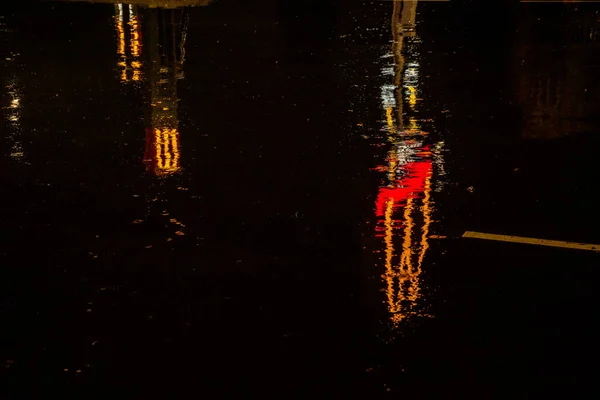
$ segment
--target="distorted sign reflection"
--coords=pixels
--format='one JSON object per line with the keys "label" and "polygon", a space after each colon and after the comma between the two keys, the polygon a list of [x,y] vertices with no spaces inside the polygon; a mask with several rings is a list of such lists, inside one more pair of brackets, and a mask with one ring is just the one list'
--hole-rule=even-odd
{"label": "distorted sign reflection", "polygon": [[[181,171],[181,154],[178,108],[177,84],[184,78],[183,66],[185,59],[185,49],[189,19],[188,11],[181,6],[208,5],[209,1],[168,2],[150,1],[141,1],[134,4],[126,4],[118,3],[114,5],[117,59],[116,63],[117,77],[125,87],[132,86],[144,89],[149,85],[149,101],[145,108],[145,150],[143,156],[143,161],[149,173],[160,178],[168,177]],[[157,213],[168,220],[174,231],[166,241],[173,241],[173,236],[185,236],[184,224],[172,216],[163,193],[167,182],[163,182],[156,188],[157,192],[147,197],[147,219]],[[171,181],[170,186],[182,190],[187,190]],[[133,223],[145,222],[140,219]]]}
{"label": "distorted sign reflection", "polygon": [[433,152],[439,149],[443,143],[431,143],[424,125],[429,121],[419,116],[419,108],[421,91],[419,87],[419,38],[416,33],[417,1],[397,1],[393,3],[392,22],[392,49],[382,56],[386,64],[381,73],[388,82],[381,87],[381,102],[385,118],[382,128],[383,135],[381,139],[388,150],[382,161],[375,169],[383,174],[376,201],[377,235],[383,242],[384,249],[379,258],[384,267],[383,282],[387,298],[388,309],[391,321],[396,324],[412,316],[426,316],[427,312],[424,299],[422,277],[424,262],[428,248],[433,209],[432,190],[432,181],[435,177],[434,165],[440,157],[433,157]]}
{"label": "distorted sign reflection", "polygon": [[146,148],[143,159],[148,171],[157,176],[165,176],[181,171],[178,110],[177,81],[184,78],[183,69],[188,21],[188,15],[184,8],[150,8],[129,4],[115,4],[115,26],[117,38],[117,62],[119,79],[125,84],[137,84],[144,76],[150,87],[150,104],[146,132]]}

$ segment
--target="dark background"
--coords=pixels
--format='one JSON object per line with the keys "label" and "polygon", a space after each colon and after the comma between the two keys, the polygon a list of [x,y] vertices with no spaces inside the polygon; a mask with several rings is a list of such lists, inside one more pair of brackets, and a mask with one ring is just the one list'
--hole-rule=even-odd
{"label": "dark background", "polygon": [[[379,179],[371,169],[387,150],[365,139],[383,120],[380,102],[381,56],[390,45],[391,2],[361,1],[223,1],[190,10],[184,79],[177,82],[183,173],[162,180],[148,174],[142,161],[149,96],[146,84],[125,87],[118,81],[112,5],[44,2],[2,2],[0,61],[17,54],[14,62],[3,62],[0,71],[3,85],[16,76],[22,88],[23,105],[19,133],[25,156],[19,161],[10,156],[14,135],[4,115],[0,127],[0,184],[4,214],[0,220],[0,369],[6,399],[74,390],[78,396],[129,395],[244,397],[253,394],[289,397],[386,396],[536,398],[560,391],[592,394],[593,359],[597,353],[595,324],[597,264],[596,254],[459,240],[462,231],[472,230],[598,243],[596,201],[598,126],[598,42],[589,34],[599,27],[595,5],[519,5],[515,2],[418,3],[423,116],[434,120],[433,136],[446,141],[444,191],[435,194],[437,233],[448,238],[434,243],[427,257],[426,283],[432,293],[430,309],[434,317],[391,328],[382,302],[381,271],[370,264],[373,210]],[[185,224],[179,237],[171,217]],[[3,91],[2,108],[9,103]]]}

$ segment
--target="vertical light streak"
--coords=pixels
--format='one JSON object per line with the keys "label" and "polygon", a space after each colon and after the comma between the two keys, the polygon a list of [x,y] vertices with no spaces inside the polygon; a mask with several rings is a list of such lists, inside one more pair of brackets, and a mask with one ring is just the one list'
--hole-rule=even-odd
{"label": "vertical light streak", "polygon": [[120,69],[120,77],[121,81],[128,81],[127,72],[127,66],[126,43],[124,25],[124,17],[123,4],[117,4],[117,14],[115,18],[115,22],[117,35],[117,50],[118,60],[117,64]]}

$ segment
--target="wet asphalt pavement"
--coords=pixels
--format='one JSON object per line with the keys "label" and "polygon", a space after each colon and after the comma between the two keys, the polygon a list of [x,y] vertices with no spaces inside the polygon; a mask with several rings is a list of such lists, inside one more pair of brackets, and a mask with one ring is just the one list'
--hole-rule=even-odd
{"label": "wet asphalt pavement", "polygon": [[599,394],[594,382],[597,371],[599,253],[460,238],[467,231],[600,244],[596,182],[600,181],[597,157],[600,141],[600,4],[562,3],[304,0],[238,0],[190,1],[195,7],[151,0],[129,3],[25,0],[0,3],[0,190],[3,212],[0,223],[0,399],[43,398],[56,394],[74,394],[75,398],[117,397],[294,398],[544,398],[560,394],[574,399]]}

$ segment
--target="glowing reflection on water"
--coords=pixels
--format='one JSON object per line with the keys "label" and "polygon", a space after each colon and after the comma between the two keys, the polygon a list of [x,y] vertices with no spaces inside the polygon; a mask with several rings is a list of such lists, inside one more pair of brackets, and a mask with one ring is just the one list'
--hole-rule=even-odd
{"label": "glowing reflection on water", "polygon": [[382,126],[384,148],[388,149],[383,162],[374,169],[385,174],[378,192],[375,208],[375,213],[377,220],[376,235],[383,238],[384,279],[388,311],[392,322],[396,324],[413,316],[427,316],[424,298],[422,277],[424,261],[430,245],[429,238],[434,208],[432,197],[432,181],[435,177],[434,166],[441,161],[441,157],[434,157],[432,150],[438,150],[441,144],[433,144],[418,115],[421,101],[419,51],[420,40],[416,34],[416,1],[396,1],[393,5],[392,27],[393,43],[391,51],[383,56],[382,60],[392,62],[381,69],[381,75],[392,82],[381,85],[381,102],[385,117]]}

